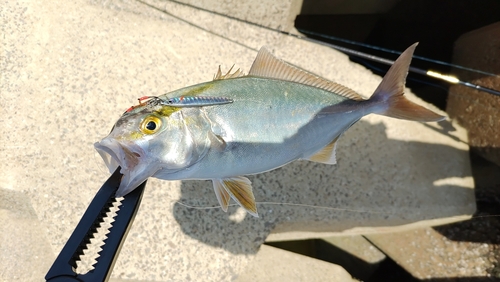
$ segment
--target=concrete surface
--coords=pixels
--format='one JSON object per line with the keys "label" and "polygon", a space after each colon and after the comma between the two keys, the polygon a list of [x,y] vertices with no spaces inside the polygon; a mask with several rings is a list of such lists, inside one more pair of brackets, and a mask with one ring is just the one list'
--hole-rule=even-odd
{"label": "concrete surface", "polygon": [[[241,1],[228,1],[206,0],[202,1],[190,0],[179,0],[178,2],[221,14],[228,15],[235,18],[255,23],[260,25],[285,31],[289,31],[294,30],[294,21],[296,16],[300,13],[303,0],[277,0]],[[164,4],[161,2],[170,2],[167,0],[159,1],[156,2],[159,7]]]}
{"label": "concrete surface", "polygon": [[[52,252],[43,256],[43,262],[27,276],[18,277],[19,281],[41,280],[53,258],[61,249],[97,190],[109,175],[93,147],[93,143],[106,135],[118,117],[141,96],[157,94],[211,79],[219,64],[225,69],[234,64],[248,71],[258,48],[267,44],[281,58],[348,86],[369,97],[381,79],[343,55],[332,50],[187,7],[163,2],[153,2],[151,7],[138,2],[35,1],[8,1],[1,6],[1,92],[0,107],[1,137],[0,189],[19,195],[8,200],[8,207],[31,206],[32,212],[19,209],[32,222],[37,218],[38,226],[29,222]],[[227,214],[216,208],[217,201],[208,181],[165,182],[154,179],[149,180],[141,207],[114,269],[113,278],[159,281],[226,281],[234,279],[247,268],[261,245],[271,232],[284,235],[302,231],[313,237],[341,234],[375,233],[466,219],[475,209],[473,187],[468,160],[468,150],[464,129],[446,122],[426,124],[402,121],[371,115],[355,125],[341,138],[337,149],[338,165],[331,166],[308,162],[297,162],[275,171],[251,177],[261,218],[247,217],[241,210],[231,206]],[[1,248],[0,272],[3,280],[13,280],[19,269],[30,269],[32,253],[16,248]],[[1,228],[1,238],[10,236],[11,244],[40,244],[23,235]],[[7,226],[23,226],[22,220],[8,212],[3,212],[2,221]],[[208,30],[203,30],[155,9],[154,5],[183,19],[196,20]],[[203,208],[188,208],[178,202],[186,204]],[[410,99],[417,100],[410,92]]]}
{"label": "concrete surface", "polygon": [[272,247],[272,246],[263,245],[248,268],[242,272],[240,276],[235,280],[238,282],[273,281],[302,281],[306,282],[313,281],[331,281],[346,282],[355,281],[348,272],[341,267],[337,265],[298,254]]}
{"label": "concrete surface", "polygon": [[378,264],[386,258],[385,254],[375,247],[362,236],[357,235],[355,236],[339,236],[335,237],[323,238],[322,240],[334,246],[343,250],[369,264]]}
{"label": "concrete surface", "polygon": [[379,250],[362,236],[356,235],[352,236],[339,236],[319,239],[307,240],[278,241],[266,242],[267,245],[285,250],[341,266],[355,279],[363,281],[368,281],[378,270],[381,263],[385,261],[387,257]]}
{"label": "concrete surface", "polygon": [[387,259],[386,255],[366,240],[363,236],[356,235],[354,236],[341,236],[319,239],[319,247],[321,254],[320,259],[327,255],[333,258],[330,262],[340,265],[356,279],[363,281],[367,281],[377,270],[382,262]]}
{"label": "concrete surface", "polygon": [[30,203],[22,192],[4,189],[0,189],[0,224],[1,228],[0,237],[0,281],[40,281],[40,273],[44,273],[50,267],[55,256],[45,235],[44,228],[38,219],[36,213]]}

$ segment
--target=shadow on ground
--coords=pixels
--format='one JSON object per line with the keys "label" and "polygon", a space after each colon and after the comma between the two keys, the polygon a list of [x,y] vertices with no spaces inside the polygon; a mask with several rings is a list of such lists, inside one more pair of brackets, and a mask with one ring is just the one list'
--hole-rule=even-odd
{"label": "shadow on ground", "polygon": [[[179,203],[175,204],[173,211],[174,216],[184,233],[193,238],[212,246],[223,248],[233,253],[253,253],[263,243],[270,232],[303,231],[325,232],[346,230],[358,226],[392,226],[429,219],[472,213],[474,209],[473,196],[474,191],[470,188],[447,184],[439,184],[439,181],[454,178],[471,177],[463,174],[469,170],[444,167],[442,160],[451,160],[468,153],[449,146],[418,142],[407,142],[387,138],[385,124],[379,123],[374,125],[362,120],[348,130],[340,140],[337,153],[338,164],[333,166],[303,161],[297,161],[273,171],[249,177],[253,184],[255,196],[258,202],[293,203],[314,205],[310,207],[263,203],[258,204],[260,218],[254,218],[243,213],[235,207],[230,207],[227,215],[220,208],[204,209],[189,208]],[[198,207],[218,207],[217,201],[210,181],[183,181],[181,187],[181,196],[179,202]],[[441,134],[449,134],[449,130],[442,130]],[[326,209],[319,207],[331,207]]]}

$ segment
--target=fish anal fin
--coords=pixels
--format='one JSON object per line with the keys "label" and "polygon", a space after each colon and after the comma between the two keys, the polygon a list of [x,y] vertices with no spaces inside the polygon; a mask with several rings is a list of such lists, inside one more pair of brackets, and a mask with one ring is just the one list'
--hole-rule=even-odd
{"label": "fish anal fin", "polygon": [[239,77],[244,76],[244,73],[239,69],[238,69],[233,73],[231,73],[232,69],[233,69],[234,65],[230,68],[228,72],[224,75],[222,73],[220,65],[219,66],[217,73],[214,76],[213,80],[221,80],[226,79]]}
{"label": "fish anal fin", "polygon": [[224,212],[227,212],[229,204],[230,198],[230,196],[226,189],[225,189],[223,184],[218,180],[212,180],[214,191],[216,195],[218,201],[220,205]]}
{"label": "fish anal fin", "polygon": [[318,152],[307,159],[307,160],[326,164],[336,164],[336,147],[337,141],[339,137],[337,137],[331,142],[323,148]]}
{"label": "fish anal fin", "polygon": [[[258,215],[254,196],[252,190],[251,182],[245,177],[239,176],[235,177],[220,179],[213,179],[214,187],[222,187],[230,197],[234,200],[250,214],[255,217],[258,217]],[[221,201],[218,196],[219,204]],[[227,204],[226,209],[227,211]]]}
{"label": "fish anal fin", "polygon": [[287,63],[277,58],[273,55],[264,47],[262,47],[253,63],[248,75],[248,76],[252,76],[276,79],[299,83],[329,91],[341,96],[354,100],[365,100],[364,98],[354,91],[340,84],[327,80],[302,69]]}

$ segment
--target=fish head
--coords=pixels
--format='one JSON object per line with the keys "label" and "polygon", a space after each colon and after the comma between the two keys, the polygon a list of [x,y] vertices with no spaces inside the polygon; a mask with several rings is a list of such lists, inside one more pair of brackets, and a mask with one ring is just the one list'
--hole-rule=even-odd
{"label": "fish head", "polygon": [[193,152],[194,143],[189,131],[186,127],[185,121],[179,108],[165,106],[153,109],[149,108],[135,109],[130,112],[125,112],[115,124],[109,135],[100,141],[95,143],[94,146],[103,159],[111,174],[119,165],[121,168],[120,172],[123,176],[119,187],[116,193],[117,198],[123,196],[131,192],[149,177],[153,176],[160,171],[164,174],[181,170],[189,166],[193,161]]}

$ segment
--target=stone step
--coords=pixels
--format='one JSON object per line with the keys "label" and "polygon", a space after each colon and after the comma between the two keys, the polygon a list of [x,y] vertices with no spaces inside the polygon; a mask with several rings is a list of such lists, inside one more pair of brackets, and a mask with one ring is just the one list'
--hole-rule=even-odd
{"label": "stone step", "polygon": [[309,240],[287,241],[274,241],[265,243],[275,247],[314,258],[342,266],[347,271],[356,279],[363,281],[368,280],[373,273],[377,270],[379,264],[387,257],[362,236],[357,235],[355,236],[340,236]]}
{"label": "stone step", "polygon": [[[23,193],[23,201],[30,203],[55,256],[65,243],[97,190],[109,176],[92,144],[104,137],[119,116],[142,96],[160,94],[185,86],[210,80],[220,64],[225,70],[234,64],[247,72],[258,49],[266,44],[280,58],[349,87],[368,98],[382,79],[370,71],[350,61],[346,55],[325,47],[188,7],[162,1],[151,1],[149,6],[136,1],[47,1],[35,0],[26,2],[8,1],[3,7],[4,28],[1,49],[9,55],[2,56],[2,101],[1,122],[0,153],[5,161],[0,163],[1,188]],[[338,164],[334,166],[298,161],[277,170],[251,177],[260,217],[252,218],[232,205],[227,214],[216,208],[217,201],[209,181],[164,181],[150,179],[138,214],[115,266],[113,278],[161,281],[175,280],[228,281],[246,270],[269,234],[308,232],[314,236],[318,234],[365,234],[446,223],[468,218],[475,210],[474,193],[468,158],[467,142],[464,129],[448,122],[423,124],[370,115],[358,122],[341,137],[337,149]],[[26,255],[12,258],[12,263],[22,268],[28,268]],[[425,105],[408,90],[408,98]],[[12,235],[3,227],[0,231],[2,237]],[[184,20],[194,21],[200,28],[188,24]],[[30,238],[19,237],[15,239],[28,242]],[[176,14],[176,19],[163,11]],[[203,208],[188,208],[184,204]]]}
{"label": "stone step", "polygon": [[306,282],[313,281],[331,281],[348,282],[355,281],[347,271],[340,266],[305,256],[266,245],[262,245],[254,259],[235,281],[240,282],[269,281],[302,281]]}
{"label": "stone step", "polygon": [[[451,236],[448,229],[446,233],[448,237],[437,231],[446,230],[439,226],[439,229],[427,228],[387,234],[372,234],[366,236],[373,244],[413,276],[419,279],[443,278],[456,279],[469,277],[494,277],[498,278],[498,270],[495,271],[498,255],[498,247],[481,241],[475,242],[457,241],[453,240],[453,236],[460,236],[456,233]],[[456,231],[472,234],[477,231],[473,229],[467,230],[455,227]],[[499,238],[490,238],[495,241]]]}

